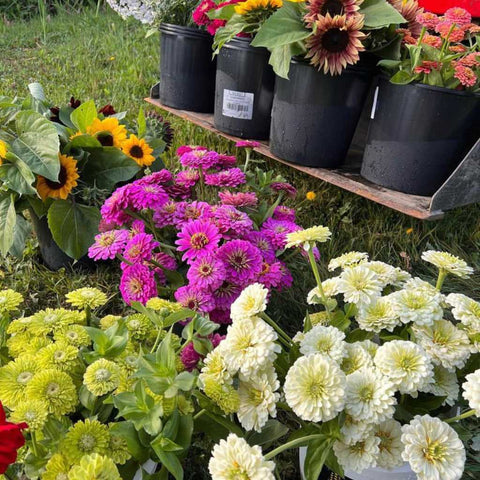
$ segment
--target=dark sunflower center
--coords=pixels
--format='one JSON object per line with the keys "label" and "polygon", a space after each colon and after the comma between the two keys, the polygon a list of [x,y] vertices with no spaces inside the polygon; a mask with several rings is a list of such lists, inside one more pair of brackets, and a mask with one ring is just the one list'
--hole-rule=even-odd
{"label": "dark sunflower center", "polygon": [[337,28],[332,28],[325,33],[322,38],[322,47],[326,50],[333,53],[344,51],[348,45],[350,40],[348,31]]}
{"label": "dark sunflower center", "polygon": [[58,180],[58,182],[53,181],[46,178],[46,182],[49,188],[53,190],[57,190],[62,188],[65,184],[67,180],[67,171],[65,167],[61,165]]}
{"label": "dark sunflower center", "polygon": [[113,146],[114,144],[114,139],[112,135],[108,133],[104,133],[106,134],[102,134],[97,137],[98,141],[100,142],[102,146]]}
{"label": "dark sunflower center", "polygon": [[130,155],[135,158],[142,158],[143,156],[143,151],[141,147],[137,145],[135,145],[131,147],[130,151]]}
{"label": "dark sunflower center", "polygon": [[343,13],[343,2],[340,0],[327,0],[323,5],[320,12],[324,17],[328,12],[331,16],[340,15]]}

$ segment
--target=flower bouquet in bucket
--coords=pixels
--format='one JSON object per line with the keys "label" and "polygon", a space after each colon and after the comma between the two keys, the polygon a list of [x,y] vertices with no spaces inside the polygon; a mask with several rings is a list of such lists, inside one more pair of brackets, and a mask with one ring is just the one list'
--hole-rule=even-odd
{"label": "flower bouquet in bucket", "polygon": [[[307,313],[303,329],[291,339],[267,313],[268,290],[258,283],[247,287],[231,307],[232,325],[228,327],[226,337],[205,359],[199,378],[201,388],[209,400],[205,408],[219,408],[227,415],[235,415],[243,430],[231,427],[231,434],[214,448],[209,466],[213,480],[220,480],[242,474],[249,478],[275,479],[275,467],[273,459],[287,449],[305,447],[302,469],[307,480],[317,480],[324,466],[342,477],[388,479],[389,472],[403,471],[405,478],[459,480],[465,470],[466,451],[470,437],[460,421],[479,412],[480,374],[479,366],[480,303],[459,293],[442,293],[444,283],[451,276],[468,277],[474,271],[462,260],[445,252],[427,251],[421,257],[438,268],[438,282],[433,285],[400,269],[378,261],[371,261],[365,253],[351,252],[329,261],[328,270],[341,272],[332,278],[322,279],[313,252],[316,245],[329,240],[330,232],[323,226],[287,234],[287,248],[302,248],[309,258],[317,285],[308,295],[307,303],[316,310]],[[281,438],[281,445],[271,450],[270,445],[275,438]]]}

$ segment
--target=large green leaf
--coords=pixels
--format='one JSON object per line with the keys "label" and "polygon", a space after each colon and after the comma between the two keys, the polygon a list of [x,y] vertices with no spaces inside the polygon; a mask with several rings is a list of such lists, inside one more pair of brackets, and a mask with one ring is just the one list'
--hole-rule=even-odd
{"label": "large green leaf", "polygon": [[51,206],[48,212],[48,224],[54,239],[58,246],[68,255],[77,260],[87,253],[89,247],[94,241],[95,234],[98,233],[98,227],[101,217],[99,210],[95,207],[87,206],[72,202],[68,200],[56,200]]}
{"label": "large green leaf", "polygon": [[12,195],[5,195],[0,198],[0,252],[5,256],[8,252],[13,244],[16,221],[16,216],[14,196]]}
{"label": "large green leaf", "polygon": [[22,215],[16,214],[16,222],[14,230],[14,234],[13,243],[9,251],[10,254],[19,258],[21,258],[23,254],[25,247],[26,240],[31,232],[31,225]]}
{"label": "large green leaf", "polygon": [[276,11],[264,24],[259,30],[252,42],[252,46],[265,47],[271,50],[278,47],[301,41],[310,36],[312,32],[306,28],[302,18],[304,13],[303,4],[300,3],[286,2],[283,7]]}
{"label": "large green leaf", "polygon": [[235,37],[242,32],[246,25],[244,20],[242,16],[234,14],[228,22],[226,26],[219,29],[216,34],[214,38],[214,55],[218,54],[220,50],[227,42],[231,40]]}
{"label": "large green leaf", "polygon": [[37,112],[28,110],[19,112],[16,118],[16,128],[18,136],[12,143],[11,149],[23,162],[27,164],[32,171],[53,181],[57,181],[60,168],[60,164],[58,156],[59,148],[59,140],[57,130],[51,122]]}
{"label": "large green leaf", "polygon": [[113,189],[116,184],[130,179],[141,169],[136,162],[119,150],[113,147],[105,147],[100,149],[93,149],[89,150],[90,154],[89,158],[83,173],[83,180],[88,183],[93,184],[100,188],[109,189]]}
{"label": "large green leaf", "polygon": [[332,447],[333,441],[332,439],[325,436],[325,438],[318,438],[311,441],[308,444],[304,467],[305,475],[305,480],[317,480],[321,472],[330,451]]}
{"label": "large green leaf", "polygon": [[391,5],[385,0],[364,0],[360,7],[359,13],[365,14],[364,23],[365,28],[370,29],[377,29],[386,27],[392,24],[399,24],[406,23],[406,21],[400,13]]}
{"label": "large green leaf", "polygon": [[0,165],[0,180],[10,189],[20,194],[30,195],[36,193],[36,191],[32,186],[35,180],[35,176],[27,165],[17,156],[11,152],[8,152],[5,159],[9,161]]}
{"label": "large green leaf", "polygon": [[86,127],[92,123],[97,116],[97,112],[94,101],[91,100],[82,104],[71,113],[70,118],[71,121],[76,128],[83,133],[87,132],[86,131]]}

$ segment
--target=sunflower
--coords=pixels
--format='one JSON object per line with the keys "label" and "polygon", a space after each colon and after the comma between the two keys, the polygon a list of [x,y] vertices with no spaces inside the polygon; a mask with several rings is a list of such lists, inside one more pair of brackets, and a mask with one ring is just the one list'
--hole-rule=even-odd
{"label": "sunflower", "polygon": [[44,201],[49,197],[59,199],[66,199],[74,187],[77,187],[77,179],[79,178],[78,171],[76,166],[77,162],[74,158],[59,153],[60,166],[60,170],[58,178],[58,181],[53,181],[42,176],[38,176],[36,188],[40,196]]}
{"label": "sunflower", "polygon": [[328,12],[331,16],[340,15],[345,15],[349,16],[356,13],[358,11],[363,0],[310,0],[307,4],[308,12],[305,17],[307,23],[314,23],[318,15],[325,16]]}
{"label": "sunflower", "polygon": [[7,147],[5,142],[1,140],[0,141],[0,165],[2,165],[2,159],[4,159],[7,153]]}
{"label": "sunflower", "polygon": [[308,52],[306,57],[311,59],[311,63],[320,70],[323,68],[324,74],[328,72],[332,75],[341,74],[343,69],[347,67],[347,64],[353,65],[359,61],[359,52],[366,50],[361,41],[366,38],[366,35],[360,31],[363,26],[363,22],[364,16],[359,14],[347,17],[346,15],[336,15],[332,17],[328,12],[325,16],[318,16],[314,24],[314,33],[307,41]]}
{"label": "sunflower", "polygon": [[96,136],[97,140],[104,146],[113,146],[119,148],[121,148],[122,143],[127,139],[127,131],[125,127],[119,123],[118,119],[114,117],[108,117],[102,120],[95,118],[91,124],[87,128],[87,134],[94,136]]}
{"label": "sunflower", "polygon": [[240,15],[246,15],[253,12],[260,10],[275,10],[283,6],[283,0],[247,0],[237,4],[235,7],[235,12]]}
{"label": "sunflower", "polygon": [[124,142],[121,147],[124,153],[131,158],[138,164],[141,166],[150,166],[154,162],[155,158],[151,153],[153,152],[153,149],[146,143],[144,139],[138,139],[135,135],[131,134],[129,139]]}

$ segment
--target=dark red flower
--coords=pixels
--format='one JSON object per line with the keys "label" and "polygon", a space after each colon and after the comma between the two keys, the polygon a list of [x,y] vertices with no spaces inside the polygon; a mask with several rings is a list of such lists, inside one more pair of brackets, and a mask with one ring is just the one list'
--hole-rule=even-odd
{"label": "dark red flower", "polygon": [[0,474],[5,473],[9,465],[15,463],[17,456],[17,450],[25,444],[25,440],[20,430],[28,428],[27,423],[22,423],[16,424],[6,421],[6,416],[3,407],[0,401]]}
{"label": "dark red flower", "polygon": [[105,117],[113,115],[117,113],[114,108],[111,104],[108,104],[104,106],[99,110],[99,113],[102,113]]}
{"label": "dark red flower", "polygon": [[69,106],[74,109],[78,108],[81,104],[82,102],[80,100],[76,99],[72,96],[69,101],[68,106]]}

